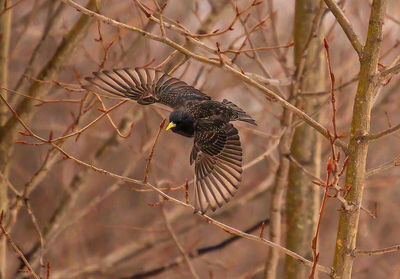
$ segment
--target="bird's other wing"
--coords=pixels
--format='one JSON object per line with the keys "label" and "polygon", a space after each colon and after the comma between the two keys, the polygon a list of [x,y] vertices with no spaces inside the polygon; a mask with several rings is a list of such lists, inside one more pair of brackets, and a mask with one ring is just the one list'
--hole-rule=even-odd
{"label": "bird's other wing", "polygon": [[195,131],[194,146],[190,158],[191,165],[195,161],[195,209],[204,213],[210,206],[213,211],[217,208],[228,202],[238,189],[238,185],[241,180],[242,168],[242,149],[237,129],[230,124],[222,121],[201,120],[197,126]]}
{"label": "bird's other wing", "polygon": [[108,71],[94,72],[92,77],[85,78],[89,83],[82,87],[86,89],[103,94],[116,96],[136,100],[139,104],[146,105],[158,102],[172,108],[176,108],[182,106],[186,102],[190,100],[207,100],[211,98],[200,91],[180,80],[170,76],[158,70],[151,68],[122,68]]}

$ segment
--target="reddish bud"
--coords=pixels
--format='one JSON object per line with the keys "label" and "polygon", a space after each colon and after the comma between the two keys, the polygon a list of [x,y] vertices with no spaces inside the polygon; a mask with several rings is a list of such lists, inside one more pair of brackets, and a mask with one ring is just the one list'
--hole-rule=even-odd
{"label": "reddish bud", "polygon": [[332,168],[332,162],[331,158],[328,159],[327,168],[327,172],[331,172]]}
{"label": "reddish bud", "polygon": [[160,200],[160,201],[156,203],[152,203],[148,202],[145,201],[147,205],[151,206],[152,207],[157,207],[161,205],[164,201],[164,199]]}
{"label": "reddish bud", "polygon": [[23,136],[29,136],[31,135],[27,133],[22,131],[18,131],[19,134]]}
{"label": "reddish bud", "polygon": [[166,118],[164,118],[160,124],[160,128],[161,130],[164,126],[166,121]]}
{"label": "reddish bud", "polygon": [[216,44],[218,52],[220,52],[220,43],[218,42],[216,42]]}
{"label": "reddish bud", "polygon": [[347,164],[349,160],[349,156],[348,155],[345,159],[344,164],[343,162],[343,166],[344,168]]}
{"label": "reddish bud", "polygon": [[189,204],[189,194],[188,183],[188,179],[186,179],[185,186],[185,198],[186,204]]}
{"label": "reddish bud", "polygon": [[265,221],[263,221],[261,226],[260,237],[261,238],[263,238],[263,234],[265,225]]}
{"label": "reddish bud", "polygon": [[329,46],[327,42],[326,38],[324,38],[324,46],[327,51],[329,51]]}
{"label": "reddish bud", "polygon": [[108,52],[109,49],[113,44],[115,40],[113,40],[107,45],[106,49]]}
{"label": "reddish bud", "polygon": [[333,73],[330,73],[330,75],[333,85],[335,82],[335,77]]}
{"label": "reddish bud", "polygon": [[389,76],[389,78],[385,83],[384,81],[383,86],[385,86],[389,84],[392,79],[392,75],[390,78]]}

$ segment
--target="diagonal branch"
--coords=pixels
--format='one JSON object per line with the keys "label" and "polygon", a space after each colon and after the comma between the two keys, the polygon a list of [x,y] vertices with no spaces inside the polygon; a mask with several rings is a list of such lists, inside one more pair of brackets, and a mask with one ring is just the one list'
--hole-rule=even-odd
{"label": "diagonal branch", "polygon": [[[281,106],[290,110],[297,116],[315,129],[325,137],[329,138],[326,128],[318,122],[298,108],[291,104],[283,98],[279,96],[279,94],[269,89],[250,78],[239,70],[238,70],[236,65],[229,65],[226,61],[221,64],[217,57],[213,59],[202,56],[194,53],[168,38],[164,38],[142,30],[139,28],[128,25],[109,18],[85,8],[71,0],[61,0],[66,4],[76,9],[82,13],[95,18],[118,28],[122,28],[142,34],[145,37],[168,45],[187,56],[204,63],[210,64],[217,67],[223,67],[230,72],[235,75],[248,84],[262,91],[264,95],[281,105]],[[347,153],[347,144],[340,140],[336,140],[335,144],[343,149]]]}
{"label": "diagonal branch", "polygon": [[379,139],[386,136],[390,135],[399,131],[400,129],[400,124],[397,124],[397,125],[385,130],[375,134],[371,134],[367,136],[366,137],[367,140],[371,141]]}
{"label": "diagonal branch", "polygon": [[36,279],[40,279],[40,278],[37,274],[32,268],[31,266],[22,252],[17,246],[11,238],[5,229],[2,223],[3,217],[3,212],[5,211],[1,211],[0,220],[0,228],[2,233],[5,237],[14,250],[25,264],[28,269],[30,274]]}
{"label": "diagonal branch", "polygon": [[[114,173],[87,163],[76,158],[68,153],[59,146],[50,141],[46,140],[35,134],[33,132],[24,122],[15,110],[14,111],[4,98],[0,94],[0,97],[13,113],[17,121],[25,128],[29,135],[42,142],[52,146],[64,155],[66,159],[70,159],[80,165],[88,168],[94,171],[122,181],[148,187],[162,196],[165,200],[170,201],[176,204],[184,207],[192,211],[196,208],[193,206],[177,199],[167,194],[157,187],[149,183],[137,179],[133,179],[128,177],[119,175]],[[311,267],[313,263],[300,255],[276,243],[259,236],[246,233],[238,229],[229,226],[197,211],[196,210],[195,214],[205,219],[209,223],[214,225],[226,232],[247,239],[252,240],[279,250],[284,253],[296,259],[301,263]],[[328,267],[317,264],[316,268],[322,272],[332,275],[334,274],[334,270]]]}
{"label": "diagonal branch", "polygon": [[359,37],[355,32],[350,22],[342,10],[339,6],[335,1],[336,0],[324,0],[324,1],[332,13],[333,14],[345,33],[353,47],[358,54],[359,57],[361,58],[363,50],[363,46]]}
{"label": "diagonal branch", "polygon": [[189,257],[189,256],[180,243],[173,229],[169,220],[168,219],[165,208],[166,207],[162,206],[162,213],[164,218],[165,224],[173,240],[184,259],[187,264],[192,275],[194,279],[200,279],[200,278],[195,269],[192,262]]}
{"label": "diagonal branch", "polygon": [[379,79],[382,80],[389,76],[390,75],[392,75],[400,73],[400,63],[398,63],[392,67],[387,69],[383,71],[379,74]]}
{"label": "diagonal branch", "polygon": [[366,255],[370,256],[375,255],[382,255],[387,253],[396,252],[400,251],[400,245],[397,245],[393,246],[379,249],[369,250],[355,250],[354,253],[356,255]]}

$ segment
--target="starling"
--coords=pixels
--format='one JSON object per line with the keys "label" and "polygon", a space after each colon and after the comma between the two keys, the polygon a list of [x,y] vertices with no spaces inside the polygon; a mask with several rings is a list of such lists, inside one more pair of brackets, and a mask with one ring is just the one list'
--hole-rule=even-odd
{"label": "starling", "polygon": [[230,200],[238,189],[238,185],[241,180],[242,168],[242,149],[237,129],[229,122],[237,120],[256,125],[255,121],[240,108],[225,98],[222,102],[214,101],[208,96],[195,88],[176,78],[170,76],[158,70],[147,68],[122,68],[109,71],[94,72],[92,77],[87,77],[88,85],[82,86],[86,89],[104,94],[112,95],[135,100],[142,105],[157,103],[169,106],[173,109],[169,117],[169,124],[166,129],[186,137],[194,137],[194,145],[190,155],[190,164],[195,163],[195,209],[204,214],[209,207],[214,211]]}

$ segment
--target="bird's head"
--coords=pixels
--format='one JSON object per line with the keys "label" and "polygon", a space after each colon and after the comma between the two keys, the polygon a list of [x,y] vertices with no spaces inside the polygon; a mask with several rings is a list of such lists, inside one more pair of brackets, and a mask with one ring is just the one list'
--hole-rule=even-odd
{"label": "bird's head", "polygon": [[171,129],[174,132],[187,137],[193,137],[194,133],[194,119],[192,115],[188,112],[182,109],[178,109],[173,111],[170,115],[169,120],[170,122],[166,129],[167,130]]}

